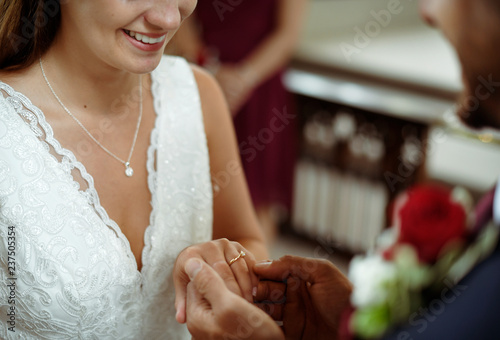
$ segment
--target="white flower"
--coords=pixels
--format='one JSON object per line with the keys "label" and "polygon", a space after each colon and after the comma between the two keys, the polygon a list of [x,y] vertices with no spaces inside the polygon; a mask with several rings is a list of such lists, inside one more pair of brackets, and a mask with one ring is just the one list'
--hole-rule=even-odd
{"label": "white flower", "polygon": [[451,193],[451,200],[462,205],[464,209],[467,216],[467,228],[470,229],[474,226],[475,219],[474,212],[474,203],[473,199],[471,195],[467,190],[462,187],[455,187]]}
{"label": "white flower", "polygon": [[388,293],[386,283],[396,280],[396,268],[393,263],[386,262],[379,254],[366,257],[357,256],[352,260],[350,264],[348,277],[354,286],[353,292],[351,296],[351,302],[354,307],[360,308],[379,304],[383,302],[387,299]]}
{"label": "white flower", "polygon": [[455,187],[451,193],[451,200],[462,205],[463,206],[466,213],[468,213],[472,211],[474,207],[474,202],[472,197],[468,191],[462,187]]}
{"label": "white flower", "polygon": [[376,243],[376,248],[379,249],[387,249],[391,247],[396,243],[399,236],[399,229],[393,227],[385,229],[377,238]]}

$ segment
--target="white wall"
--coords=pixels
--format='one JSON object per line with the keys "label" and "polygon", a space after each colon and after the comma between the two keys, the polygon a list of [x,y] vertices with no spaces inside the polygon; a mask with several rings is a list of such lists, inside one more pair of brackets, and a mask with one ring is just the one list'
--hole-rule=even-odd
{"label": "white wall", "polygon": [[326,36],[334,34],[340,30],[350,30],[355,25],[373,20],[371,11],[377,12],[381,10],[387,9],[390,2],[403,7],[402,13],[395,16],[393,21],[395,25],[409,26],[424,26],[418,14],[418,1],[412,0],[314,0],[310,2],[309,10],[303,35],[304,40],[312,36]]}

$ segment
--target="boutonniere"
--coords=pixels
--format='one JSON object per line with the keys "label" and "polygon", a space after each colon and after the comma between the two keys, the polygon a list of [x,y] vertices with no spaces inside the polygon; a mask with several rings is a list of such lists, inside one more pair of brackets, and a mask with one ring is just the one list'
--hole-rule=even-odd
{"label": "boutonniere", "polygon": [[453,295],[460,287],[457,283],[479,262],[492,252],[498,240],[498,228],[491,223],[477,232],[472,232],[471,228],[474,222],[472,199],[465,189],[459,188],[452,190],[433,185],[413,187],[395,200],[392,218],[392,227],[388,229],[379,237],[375,250],[364,256],[356,256],[350,264],[348,276],[354,286],[350,308],[344,313],[341,330],[341,338],[346,339],[358,338],[363,339],[379,338],[399,325],[418,323],[421,311],[430,304],[434,304],[436,308],[453,300]]}

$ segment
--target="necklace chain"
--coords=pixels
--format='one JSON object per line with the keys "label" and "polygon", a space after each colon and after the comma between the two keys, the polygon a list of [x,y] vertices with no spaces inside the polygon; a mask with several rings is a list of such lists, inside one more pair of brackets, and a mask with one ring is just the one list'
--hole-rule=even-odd
{"label": "necklace chain", "polygon": [[140,77],[139,82],[140,103],[139,104],[139,115],[136,128],[134,135],[132,144],[127,160],[123,160],[110,151],[110,150],[100,143],[70,111],[63,103],[58,96],[54,90],[46,75],[44,70],[43,65],[41,57],[39,61],[42,74],[46,83],[54,96],[63,109],[86,133],[99,147],[112,157],[120,162],[126,166],[125,174],[130,178],[133,174],[133,170],[130,165],[130,161],[134,150],[138,135],[141,123],[143,112],[143,104],[142,81],[142,77]]}

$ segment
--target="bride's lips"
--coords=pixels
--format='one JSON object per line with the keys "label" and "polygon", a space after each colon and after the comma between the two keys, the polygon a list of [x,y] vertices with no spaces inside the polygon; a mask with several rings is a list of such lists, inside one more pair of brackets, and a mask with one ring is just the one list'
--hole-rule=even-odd
{"label": "bride's lips", "polygon": [[150,52],[154,52],[159,50],[163,48],[164,42],[167,34],[161,34],[141,33],[122,29],[122,32],[132,45],[143,51]]}

